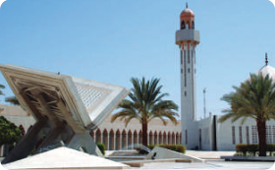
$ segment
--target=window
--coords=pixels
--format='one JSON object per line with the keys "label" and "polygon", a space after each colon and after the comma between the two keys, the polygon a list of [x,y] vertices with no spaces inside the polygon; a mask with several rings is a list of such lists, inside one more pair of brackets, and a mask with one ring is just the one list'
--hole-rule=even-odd
{"label": "window", "polygon": [[239,126],[239,143],[243,143],[242,136],[242,128],[243,127]]}
{"label": "window", "polygon": [[185,144],[189,143],[186,141],[188,141],[187,138],[188,134],[187,136],[187,130],[185,130]]}
{"label": "window", "polygon": [[184,95],[187,96],[187,92],[185,90]]}
{"label": "window", "polygon": [[272,144],[272,139],[271,126],[266,126],[266,140],[267,144]]}
{"label": "window", "polygon": [[258,142],[258,137],[257,128],[254,124],[252,127],[252,142],[253,144],[257,144]]}
{"label": "window", "polygon": [[193,20],[192,23],[192,29],[195,29],[195,24]]}
{"label": "window", "polygon": [[236,127],[232,126],[232,144],[233,144],[237,143],[235,141],[235,128]]}
{"label": "window", "polygon": [[250,144],[249,135],[249,126],[246,126],[246,136],[247,144]]}
{"label": "window", "polygon": [[186,50],[184,50],[184,86],[186,87],[187,86],[187,82],[186,71]]}

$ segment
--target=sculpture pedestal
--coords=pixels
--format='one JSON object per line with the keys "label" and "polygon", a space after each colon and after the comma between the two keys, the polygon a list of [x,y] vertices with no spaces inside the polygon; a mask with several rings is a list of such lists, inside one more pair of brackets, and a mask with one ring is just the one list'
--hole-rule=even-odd
{"label": "sculpture pedestal", "polygon": [[123,169],[130,168],[129,166],[121,163],[112,161],[104,158],[99,157],[78,151],[65,147],[60,147],[43,153],[32,156],[13,162],[12,163],[4,164],[3,167],[10,170],[25,170],[42,169],[46,170],[53,169],[67,169],[71,170],[88,169]]}

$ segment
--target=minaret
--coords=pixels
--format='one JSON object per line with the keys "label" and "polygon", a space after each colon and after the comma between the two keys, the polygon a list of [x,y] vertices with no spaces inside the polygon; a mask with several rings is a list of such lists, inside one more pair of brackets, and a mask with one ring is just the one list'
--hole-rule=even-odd
{"label": "minaret", "polygon": [[196,120],[196,81],[195,77],[196,71],[196,64],[195,49],[196,45],[200,43],[200,36],[199,31],[195,30],[194,12],[188,8],[188,4],[186,4],[186,9],[183,10],[180,16],[180,29],[176,33],[176,44],[179,45],[180,51],[181,79],[181,112],[182,134],[182,144],[186,145],[189,148],[193,147],[189,143],[196,143],[196,139],[191,136],[196,136],[198,132],[195,132],[196,127],[193,128]]}

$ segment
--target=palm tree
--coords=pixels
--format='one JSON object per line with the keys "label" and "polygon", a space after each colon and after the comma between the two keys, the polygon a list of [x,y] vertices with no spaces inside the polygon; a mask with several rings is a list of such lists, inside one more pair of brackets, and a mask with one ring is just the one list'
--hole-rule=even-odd
{"label": "palm tree", "polygon": [[110,122],[114,122],[118,118],[125,121],[125,125],[126,127],[133,118],[137,119],[142,125],[142,144],[147,147],[147,137],[148,123],[154,118],[160,118],[165,126],[167,123],[167,118],[171,120],[175,124],[177,124],[177,119],[178,113],[173,112],[178,110],[178,106],[174,102],[170,100],[161,100],[166,96],[168,96],[168,93],[161,93],[162,86],[158,84],[160,80],[152,77],[151,81],[146,81],[144,77],[141,80],[134,78],[131,79],[131,83],[134,85],[128,97],[132,100],[124,99],[118,106],[121,110],[113,115]]}
{"label": "palm tree", "polygon": [[271,119],[275,119],[275,85],[272,79],[269,75],[263,76],[261,72],[257,75],[255,74],[251,74],[249,79],[240,85],[240,87],[233,86],[236,92],[224,95],[221,100],[226,101],[232,107],[229,109],[223,110],[226,114],[222,116],[219,120],[219,122],[223,122],[230,118],[234,122],[242,117],[242,125],[246,119],[249,118],[255,119],[257,124],[258,137],[259,141],[259,156],[266,156],[266,121]]}

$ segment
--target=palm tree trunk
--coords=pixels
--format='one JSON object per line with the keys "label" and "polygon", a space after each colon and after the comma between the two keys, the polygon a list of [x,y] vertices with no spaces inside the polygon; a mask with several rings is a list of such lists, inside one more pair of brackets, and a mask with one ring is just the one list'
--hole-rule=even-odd
{"label": "palm tree trunk", "polygon": [[266,122],[264,121],[257,120],[257,128],[258,132],[259,146],[259,156],[266,156]]}
{"label": "palm tree trunk", "polygon": [[148,124],[146,123],[142,123],[142,144],[147,147],[147,143],[148,141],[147,136]]}

